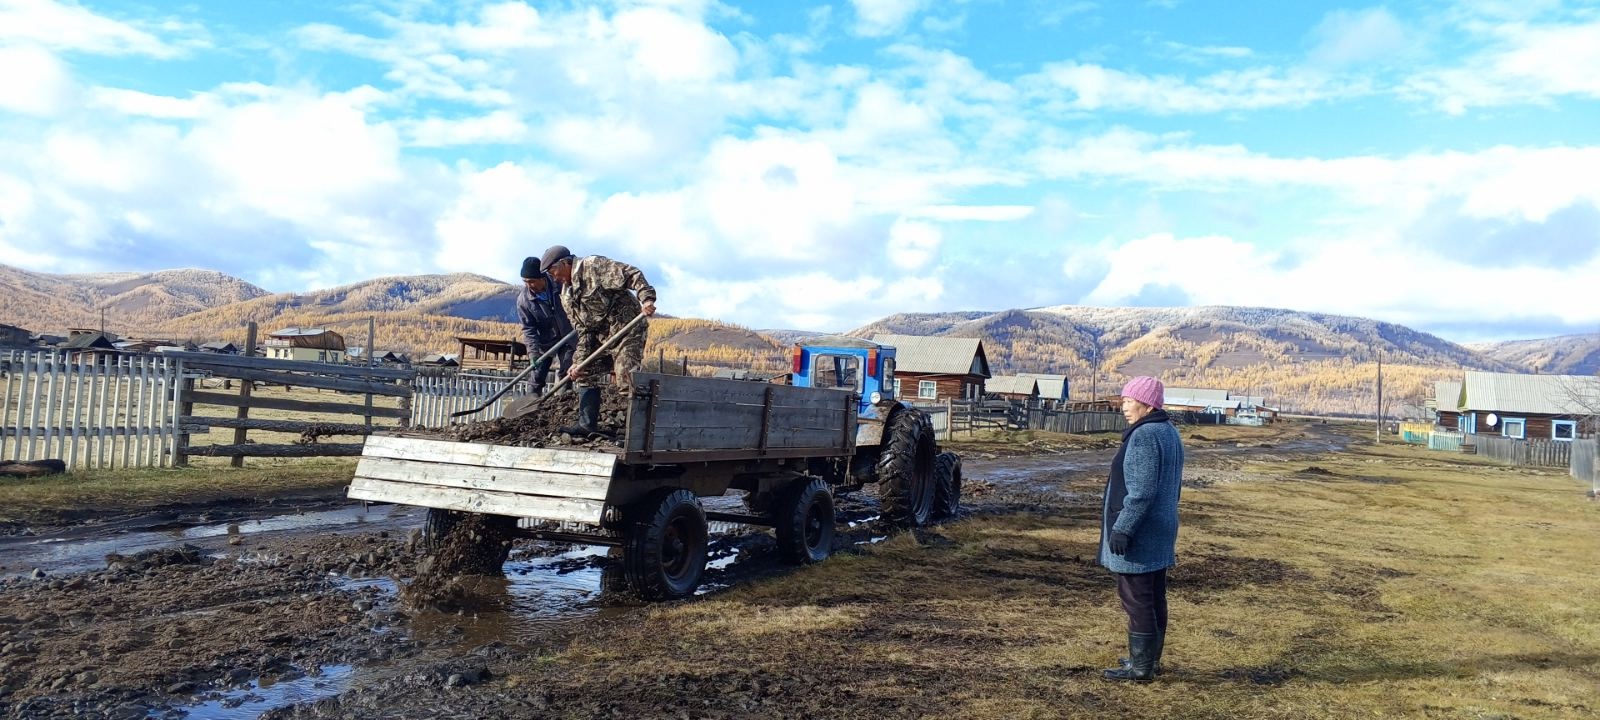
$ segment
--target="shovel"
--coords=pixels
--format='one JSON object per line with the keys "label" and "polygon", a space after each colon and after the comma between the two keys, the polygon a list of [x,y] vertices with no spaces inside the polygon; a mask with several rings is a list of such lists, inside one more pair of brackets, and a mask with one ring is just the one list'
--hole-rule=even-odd
{"label": "shovel", "polygon": [[[536,409],[542,398],[555,395],[572,383],[571,377],[564,377],[542,396],[524,396],[513,401],[506,406],[502,413],[503,418],[512,419],[526,415]],[[642,312],[625,325],[586,357],[583,361],[578,363],[572,369],[573,373],[582,369],[598,357],[614,348],[625,336],[648,317]]]}
{"label": "shovel", "polygon": [[542,363],[553,356],[561,348],[576,337],[577,333],[575,329],[559,340],[536,360],[530,363],[528,367],[510,380],[505,387],[494,394],[478,407],[451,413],[450,417],[459,417],[476,413],[485,409],[501,398],[521,381],[528,376]]}

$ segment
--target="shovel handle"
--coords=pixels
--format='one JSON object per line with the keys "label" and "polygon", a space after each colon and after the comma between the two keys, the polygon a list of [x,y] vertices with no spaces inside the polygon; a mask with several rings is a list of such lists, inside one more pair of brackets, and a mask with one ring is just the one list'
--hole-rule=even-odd
{"label": "shovel handle", "polygon": [[[614,348],[628,333],[645,320],[646,314],[640,313],[580,362],[570,370],[574,373],[581,370],[602,354]],[[545,394],[553,395],[572,383],[571,375],[564,377]]]}
{"label": "shovel handle", "polygon": [[477,407],[451,413],[450,417],[459,417],[476,413],[487,408],[502,397],[537,368],[542,363],[553,356],[559,349],[576,338],[577,331],[573,330],[559,340],[528,366],[482,404]]}

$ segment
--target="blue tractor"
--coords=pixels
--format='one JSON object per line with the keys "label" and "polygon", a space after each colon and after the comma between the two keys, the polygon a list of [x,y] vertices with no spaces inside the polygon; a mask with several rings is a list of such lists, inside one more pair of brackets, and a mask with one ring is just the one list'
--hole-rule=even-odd
{"label": "blue tractor", "polygon": [[848,336],[817,337],[793,346],[791,358],[791,382],[794,386],[849,390],[857,395],[858,418],[854,457],[847,463],[817,461],[811,472],[828,480],[837,495],[862,489],[865,483],[876,483],[883,518],[904,526],[921,526],[931,519],[954,516],[959,510],[961,486],[961,460],[955,453],[940,452],[928,414],[897,398],[895,378],[896,348]]}

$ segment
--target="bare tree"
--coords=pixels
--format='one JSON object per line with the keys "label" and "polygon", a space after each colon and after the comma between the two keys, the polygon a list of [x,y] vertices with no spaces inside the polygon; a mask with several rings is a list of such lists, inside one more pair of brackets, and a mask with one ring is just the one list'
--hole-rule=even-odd
{"label": "bare tree", "polygon": [[1563,397],[1560,402],[1575,420],[1573,428],[1575,449],[1577,443],[1588,442],[1593,448],[1591,474],[1591,496],[1600,496],[1600,376],[1567,376],[1561,382]]}

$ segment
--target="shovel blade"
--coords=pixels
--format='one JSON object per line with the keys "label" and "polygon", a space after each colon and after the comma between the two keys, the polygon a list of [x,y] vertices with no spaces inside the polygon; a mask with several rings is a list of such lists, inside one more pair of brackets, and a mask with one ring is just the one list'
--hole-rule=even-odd
{"label": "shovel blade", "polygon": [[538,395],[525,395],[512,400],[504,405],[501,415],[503,419],[515,419],[528,415],[537,411],[542,397]]}

